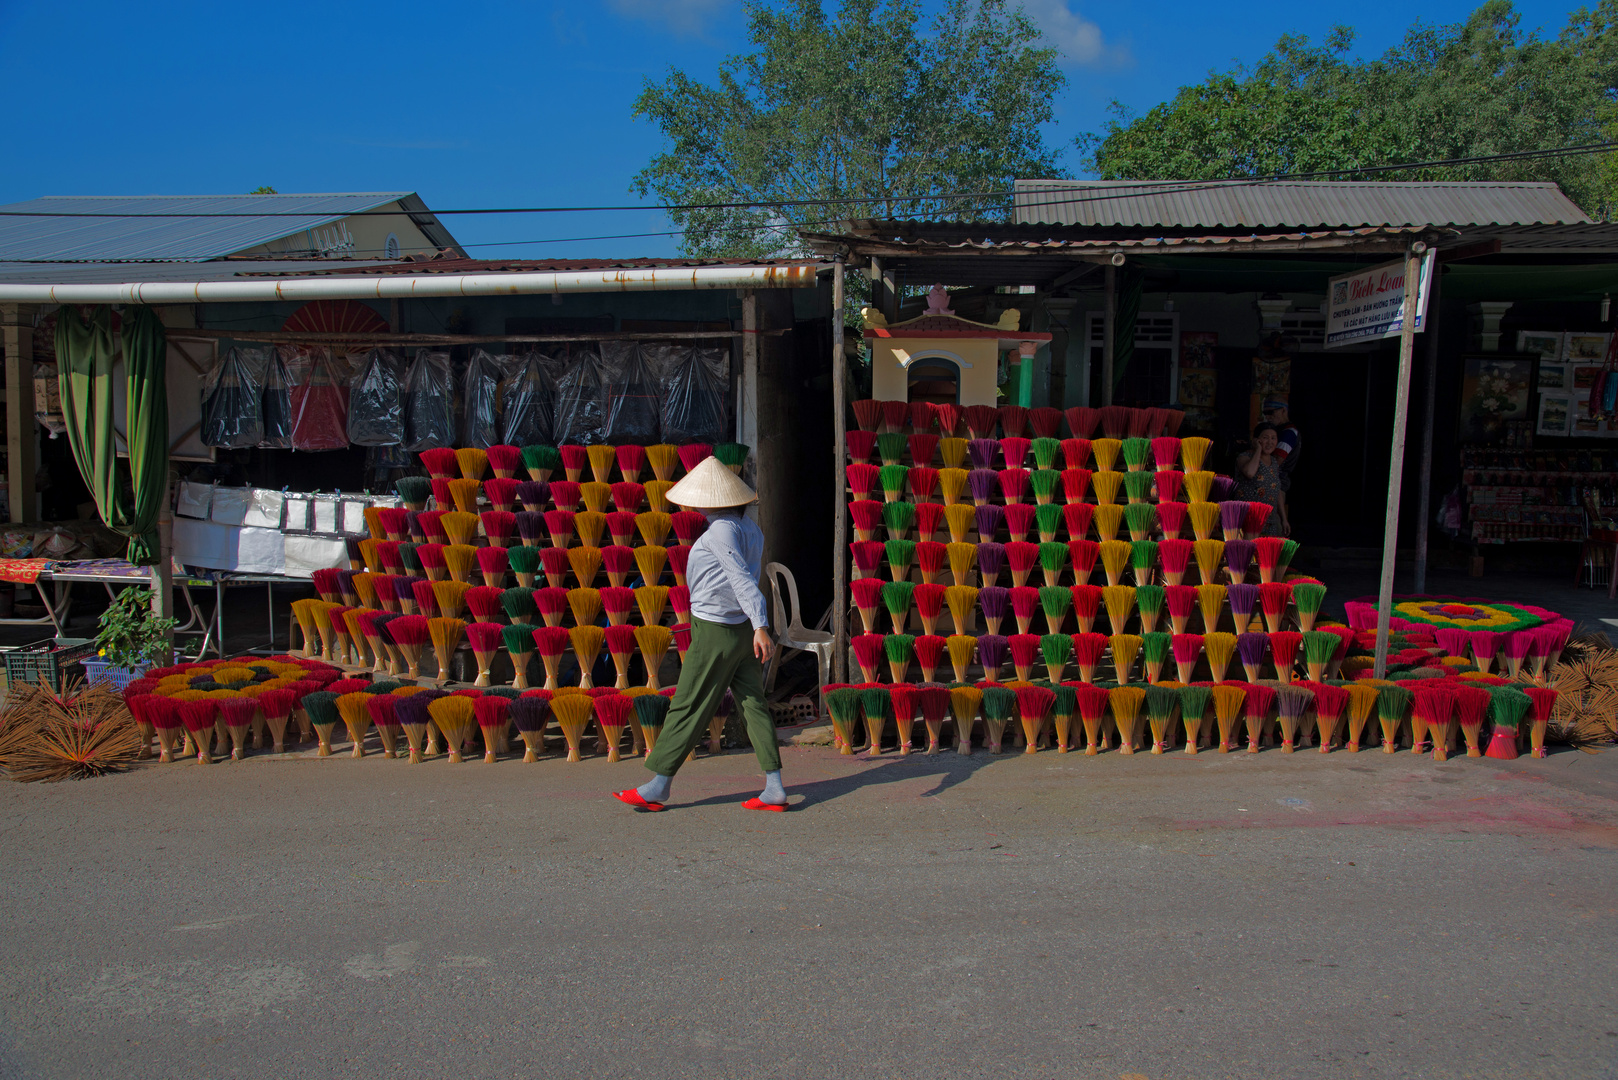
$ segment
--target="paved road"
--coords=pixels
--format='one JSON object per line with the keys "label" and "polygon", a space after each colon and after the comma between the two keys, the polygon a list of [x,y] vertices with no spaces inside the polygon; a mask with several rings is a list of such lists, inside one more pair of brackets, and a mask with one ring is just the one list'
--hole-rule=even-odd
{"label": "paved road", "polygon": [[680,776],[673,811],[637,816],[602,797],[642,775],[635,763],[462,764],[300,759],[156,767],[99,781],[44,787],[1,783],[0,1075],[34,1077],[847,1077],[1012,1078],[1617,1077],[1618,754],[1562,753],[1544,761],[1431,763],[1401,754],[958,757],[852,760],[823,749],[788,748],[785,768],[803,804],[790,815],[746,814],[735,805],[758,781],[750,753],[700,760]]}

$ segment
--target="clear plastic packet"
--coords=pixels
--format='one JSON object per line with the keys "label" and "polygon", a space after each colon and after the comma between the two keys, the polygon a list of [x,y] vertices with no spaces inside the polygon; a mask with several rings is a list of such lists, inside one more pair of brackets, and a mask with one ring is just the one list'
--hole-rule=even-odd
{"label": "clear plastic packet", "polygon": [[362,446],[398,445],[404,439],[405,367],[401,358],[389,350],[373,348],[366,356],[360,372],[350,384],[347,423],[347,439],[350,444]]}
{"label": "clear plastic packet", "polygon": [[505,373],[501,358],[497,358],[481,348],[474,348],[462,380],[463,394],[463,412],[459,446],[466,447],[486,448],[501,441],[501,383]]}
{"label": "clear plastic packet", "polygon": [[277,349],[265,349],[261,394],[262,438],[257,445],[262,448],[286,449],[292,446],[293,418],[289,374]]}
{"label": "clear plastic packet", "polygon": [[599,348],[595,343],[573,343],[558,346],[542,357],[542,363],[555,386],[553,432],[556,445],[576,444],[589,445],[605,442],[607,433],[606,396],[604,391]]}
{"label": "clear plastic packet", "polygon": [[692,442],[715,444],[728,440],[728,401],[730,354],[726,348],[709,346],[643,345],[651,368],[659,373],[662,392],[660,427],[660,441],[677,445]]}
{"label": "clear plastic packet", "polygon": [[290,397],[293,418],[292,445],[295,450],[317,451],[347,448],[347,392],[342,367],[326,347],[314,347],[303,354],[287,367],[293,379]]}
{"label": "clear plastic packet", "polygon": [[200,439],[206,445],[221,448],[249,448],[257,445],[263,436],[261,388],[247,349],[233,348],[205,375],[201,383],[201,404]]}
{"label": "clear plastic packet", "polygon": [[501,442],[514,446],[552,445],[553,425],[552,400],[553,392],[538,352],[530,350],[514,358],[510,363],[508,375],[502,386],[503,417]]}
{"label": "clear plastic packet", "polygon": [[404,449],[412,453],[427,449],[454,446],[456,433],[454,396],[449,353],[423,350],[417,352],[409,367],[405,382],[405,420]]}
{"label": "clear plastic packet", "polygon": [[651,445],[659,441],[659,387],[635,342],[608,341],[601,343],[601,381],[605,394],[605,442],[617,445]]}

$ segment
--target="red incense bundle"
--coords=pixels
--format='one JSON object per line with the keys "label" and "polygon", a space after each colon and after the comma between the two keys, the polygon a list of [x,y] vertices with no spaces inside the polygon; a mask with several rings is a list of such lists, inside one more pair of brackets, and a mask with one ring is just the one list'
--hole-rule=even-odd
{"label": "red incense bundle", "polygon": [[1537,758],[1546,758],[1545,739],[1559,693],[1556,689],[1547,687],[1525,686],[1521,690],[1528,695],[1532,702],[1530,716],[1531,756]]}
{"label": "red incense bundle", "polygon": [[579,482],[585,469],[589,463],[588,449],[582,445],[569,444],[558,447],[567,481],[572,482]]}
{"label": "red incense bundle", "polygon": [[607,531],[613,545],[632,546],[635,537],[637,516],[634,512],[615,511],[605,514]]}
{"label": "red incense bundle", "polygon": [[490,686],[490,671],[494,658],[502,648],[503,625],[490,622],[477,622],[465,625],[465,634],[472,650],[478,667],[478,672],[474,685],[479,687]]}
{"label": "red incense bundle", "polygon": [[918,706],[917,687],[906,683],[897,683],[889,688],[889,697],[897,731],[897,748],[900,756],[908,755],[911,749],[913,724]]}
{"label": "red incense bundle", "polygon": [[712,446],[705,443],[692,443],[683,445],[678,448],[678,455],[684,471],[688,473],[696,468],[699,463],[706,458],[712,456]]}
{"label": "red incense bundle", "polygon": [[999,441],[1004,460],[1005,469],[1022,470],[1026,456],[1031,445],[1031,441],[1027,438],[1007,436]]}
{"label": "red incense bundle", "polygon": [[569,546],[574,536],[576,514],[567,510],[552,510],[543,513],[543,519],[553,547],[563,549]]}
{"label": "red incense bundle", "polygon": [[934,540],[945,515],[945,508],[941,503],[923,502],[915,505],[915,524],[918,542],[926,542]]}
{"label": "red incense bundle", "polygon": [[560,662],[570,643],[569,629],[559,626],[548,625],[536,629],[533,633],[535,651],[539,653],[546,674],[545,689],[554,691],[558,686],[558,677]]}
{"label": "red incense bundle", "polygon": [[620,750],[623,734],[634,706],[634,698],[618,693],[596,696],[593,700],[594,714],[607,743],[609,763],[621,761]]}
{"label": "red incense bundle", "polygon": [[497,751],[505,743],[509,722],[509,700],[501,696],[483,695],[473,700],[473,716],[484,740],[484,763],[492,763],[497,760]]}
{"label": "red incense bundle", "polygon": [[1017,682],[1031,682],[1034,667],[1041,657],[1041,638],[1037,635],[1026,633],[1019,633],[1008,638],[1008,645]]}
{"label": "red incense bundle", "polygon": [[582,496],[582,485],[574,481],[550,481],[550,494],[552,502],[557,509],[576,512],[581,502]]}
{"label": "red incense bundle", "polygon": [[1018,687],[1015,692],[1019,717],[1024,732],[1025,754],[1035,753],[1041,733],[1055,703],[1056,694],[1048,688],[1037,686]]}
{"label": "red incense bundle", "polygon": [[621,545],[610,545],[601,549],[602,564],[612,587],[622,587],[630,574],[636,572],[635,553],[632,548]]}
{"label": "red incense bundle", "polygon": [[913,643],[913,654],[921,670],[923,682],[934,682],[936,669],[943,660],[947,642],[943,636],[931,634],[917,636]]}
{"label": "red incense bundle", "polygon": [[1087,585],[1100,555],[1100,544],[1095,541],[1080,539],[1068,541],[1069,555],[1076,586]]}
{"label": "red incense bundle", "polygon": [[504,578],[509,568],[508,549],[502,545],[477,548],[475,556],[485,586],[498,589],[503,588]]}
{"label": "red incense bundle", "polygon": [[1269,635],[1270,651],[1278,680],[1285,685],[1291,683],[1298,652],[1304,639],[1301,633],[1289,631],[1272,631]]}
{"label": "red incense bundle", "polygon": [[690,610],[689,591],[684,585],[669,588],[668,597],[668,603],[678,623],[690,623]]}
{"label": "red incense bundle", "polygon": [[1037,438],[1056,438],[1059,434],[1063,418],[1061,410],[1047,406],[1029,409],[1028,414],[1028,426]]}
{"label": "red incense bundle", "polygon": [[867,632],[851,639],[857,662],[866,683],[877,683],[879,667],[885,655],[885,643],[882,635]]}
{"label": "red incense bundle", "polygon": [[1032,504],[1010,503],[1002,508],[1002,516],[1007,528],[1008,534],[1012,541],[1026,541],[1035,521],[1037,510]]}
{"label": "red incense bundle", "polygon": [[1179,502],[1160,502],[1157,507],[1158,522],[1164,537],[1171,539],[1181,537],[1188,510],[1187,504]]}
{"label": "red incense bundle", "polygon": [[218,712],[228,732],[232,748],[230,754],[231,760],[243,760],[246,755],[247,736],[258,710],[258,702],[252,697],[237,697],[233,698],[219,698],[217,702]]}
{"label": "red incense bundle", "polygon": [[1501,647],[1502,634],[1492,631],[1477,630],[1468,632],[1472,649],[1474,662],[1480,672],[1488,673]]}
{"label": "red incense bundle", "polygon": [[1245,538],[1250,539],[1258,537],[1262,532],[1272,509],[1271,504],[1259,502],[1248,502],[1247,511],[1243,518],[1242,531]]}
{"label": "red incense bundle", "polygon": [[[884,561],[885,553],[885,545],[879,541],[856,542],[850,545],[855,579],[875,575]],[[671,564],[677,579],[683,584],[684,566],[676,563],[673,557],[680,549],[671,549]]]}
{"label": "red incense bundle", "polygon": [[552,587],[563,587],[571,570],[570,549],[561,547],[550,547],[539,550],[540,563],[548,585]]}
{"label": "red incense bundle", "polygon": [[1026,585],[1029,576],[1039,559],[1039,544],[1015,540],[1004,545],[1004,553],[1006,564],[1010,571],[1013,585],[1019,587]]}
{"label": "red incense bundle", "polygon": [[1329,753],[1347,708],[1350,696],[1346,689],[1318,682],[1310,682],[1309,687],[1315,695],[1314,708],[1321,753]]}
{"label": "red incense bundle", "polygon": [[962,418],[967,428],[969,439],[984,438],[993,438],[1000,419],[998,411],[995,407],[984,405],[973,405],[962,408]]}
{"label": "red incense bundle", "polygon": [[1106,635],[1087,631],[1073,635],[1073,660],[1079,669],[1081,681],[1086,684],[1093,684],[1095,680],[1095,671],[1110,642]]}
{"label": "red incense bundle", "polygon": [[923,584],[932,584],[944,567],[948,552],[947,545],[933,541],[924,541],[916,544],[915,553]]}
{"label": "red incense bundle", "polygon": [[420,452],[419,456],[430,477],[448,479],[459,475],[456,453],[453,448],[432,448]]}
{"label": "red incense bundle", "polygon": [[619,512],[636,513],[645,499],[645,487],[637,482],[621,481],[611,486],[611,496],[613,504]]}
{"label": "red incense bundle", "polygon": [[447,512],[455,508],[455,480],[444,478],[431,478],[430,483],[433,494],[435,512]]}
{"label": "red incense bundle", "polygon": [[923,720],[928,736],[928,755],[936,754],[939,750],[942,725],[950,713],[950,689],[942,686],[930,685],[917,688],[915,699]]}
{"label": "red incense bundle", "polygon": [[515,530],[515,513],[509,510],[490,510],[482,513],[479,518],[488,544],[502,548],[508,547]]}
{"label": "red incense bundle", "polygon": [[1270,718],[1269,714],[1276,698],[1276,688],[1257,683],[1246,686],[1245,709],[1245,717],[1248,736],[1247,753],[1258,753],[1264,736],[1264,729]]}
{"label": "red incense bundle", "polygon": [[386,623],[385,630],[404,659],[407,677],[411,679],[419,678],[419,665],[422,648],[427,644],[429,637],[428,618],[418,615],[402,615]]}
{"label": "red incense bundle", "polygon": [[645,466],[646,458],[645,448],[639,445],[627,444],[616,447],[615,451],[618,468],[623,480],[638,482]]}
{"label": "red incense bundle", "polygon": [[1081,633],[1090,633],[1104,596],[1103,587],[1097,585],[1079,584],[1072,587],[1073,600],[1072,609]]}
{"label": "red incense bundle", "polygon": [[936,411],[938,407],[931,403],[923,401],[910,401],[909,406],[909,423],[914,432],[921,433],[930,431],[937,419]]}
{"label": "red incense bundle", "polygon": [[1166,587],[1181,586],[1195,546],[1192,541],[1175,538],[1162,540],[1157,547],[1157,554],[1163,573]]}
{"label": "red incense bundle", "polygon": [[854,580],[850,582],[852,596],[863,625],[865,634],[872,634],[875,629],[877,613],[881,605],[881,591],[884,583],[878,577],[868,577]]}
{"label": "red incense bundle", "polygon": [[1023,586],[1008,590],[985,588],[980,591],[978,599],[990,634],[1000,634],[1000,622],[1003,617],[1005,603],[1009,599],[1018,628],[1019,635],[1029,635],[1034,616],[1041,611],[1039,591],[1036,587]]}
{"label": "red incense bundle", "polygon": [[1109,701],[1109,692],[1105,689],[1085,683],[1072,685],[1077,701],[1077,706],[1087,741],[1085,752],[1087,756],[1098,755],[1101,749],[1102,727]]}
{"label": "red incense bundle", "polygon": [[497,587],[485,586],[474,586],[463,591],[461,597],[462,604],[465,610],[470,611],[475,621],[483,622],[498,622],[504,614],[502,598],[505,591]]}
{"label": "red incense bundle", "polygon": [[1189,684],[1192,680],[1195,667],[1202,654],[1204,642],[1202,635],[1175,632],[1171,639],[1171,650],[1176,664],[1178,677],[1180,682]]}
{"label": "red incense bundle", "polygon": [[1006,436],[1011,437],[1020,437],[1027,427],[1028,408],[1015,405],[1005,405],[998,408],[1000,422]]}
{"label": "red incense bundle", "polygon": [[703,514],[693,511],[681,511],[671,515],[671,525],[680,546],[694,543],[706,528],[707,521]]}
{"label": "red incense bundle", "polygon": [[623,690],[629,688],[629,663],[637,648],[636,629],[633,625],[616,624],[605,627],[604,634],[605,645],[616,670],[615,689]]}
{"label": "red incense bundle", "polygon": [[1285,612],[1292,598],[1292,590],[1290,585],[1284,582],[1270,582],[1259,585],[1259,598],[1267,630],[1273,635],[1280,630]]}
{"label": "red incense bundle", "polygon": [[921,620],[926,635],[934,635],[936,631],[935,622],[941,615],[947,594],[947,587],[939,583],[926,583],[916,586],[912,593],[912,604]]}
{"label": "red incense bundle", "polygon": [[1434,761],[1446,761],[1454,722],[1455,700],[1448,686],[1431,684],[1444,683],[1448,680],[1421,680],[1414,685],[1411,707],[1412,754],[1424,753],[1427,738],[1431,736]]}
{"label": "red incense bundle", "polygon": [[546,626],[559,626],[568,611],[568,589],[553,585],[534,591],[533,596],[536,608]]}
{"label": "red incense bundle", "polygon": [[1266,583],[1274,582],[1285,544],[1284,538],[1259,536],[1254,541],[1261,582]]}
{"label": "red incense bundle", "polygon": [[513,512],[518,502],[519,481],[508,478],[496,478],[485,482],[484,491],[495,511]]}
{"label": "red incense bundle", "polygon": [[329,603],[337,603],[341,594],[337,569],[321,568],[311,572],[311,581],[322,601]]}
{"label": "red incense bundle", "polygon": [[957,436],[962,422],[961,411],[959,406],[947,403],[933,403],[932,408],[933,419],[942,437],[948,438]]}
{"label": "red incense bundle", "polygon": [[881,424],[882,420],[882,410],[880,402],[873,399],[859,399],[850,403],[856,418],[856,422],[861,430],[874,433]]}
{"label": "red incense bundle", "polygon": [[636,609],[635,590],[619,586],[613,586],[599,590],[602,608],[607,616],[609,625],[614,626],[626,624]]}

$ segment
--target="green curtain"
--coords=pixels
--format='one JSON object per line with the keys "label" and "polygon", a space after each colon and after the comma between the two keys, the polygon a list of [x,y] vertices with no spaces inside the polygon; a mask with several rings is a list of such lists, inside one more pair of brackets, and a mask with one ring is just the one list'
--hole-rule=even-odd
{"label": "green curtain", "polygon": [[1118,272],[1116,311],[1113,332],[1114,353],[1113,374],[1113,391],[1121,384],[1132,360],[1135,343],[1135,328],[1142,300],[1145,275],[1143,270],[1133,267],[1128,267]]}
{"label": "green curtain", "polygon": [[110,311],[104,307],[93,309],[87,320],[76,306],[63,306],[57,320],[56,341],[60,392],[69,441],[77,464],[108,527],[129,538],[127,559],[135,565],[151,565],[158,560],[157,520],[168,489],[168,427],[166,381],[166,336],[161,321],[149,307],[135,307],[125,311],[121,333],[126,375],[126,434],[129,450],[128,474],[120,471],[113,436],[114,401],[113,348]]}

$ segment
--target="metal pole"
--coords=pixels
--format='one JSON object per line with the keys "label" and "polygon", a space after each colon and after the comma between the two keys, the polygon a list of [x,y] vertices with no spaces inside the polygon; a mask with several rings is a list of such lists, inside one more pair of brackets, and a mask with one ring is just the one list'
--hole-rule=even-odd
{"label": "metal pole", "polygon": [[1431,293],[1424,301],[1425,315],[1423,332],[1427,337],[1427,378],[1421,463],[1419,479],[1418,522],[1414,568],[1414,593],[1425,595],[1428,555],[1435,405],[1438,385],[1439,345],[1439,301],[1441,292],[1442,266],[1434,265]]}
{"label": "metal pole", "polygon": [[847,673],[848,550],[846,541],[848,533],[848,513],[844,487],[844,464],[847,407],[846,362],[844,355],[844,264],[842,256],[837,256],[833,268],[832,311],[832,378],[834,401],[834,572],[832,606],[832,632],[834,636],[833,682],[845,682]]}
{"label": "metal pole", "polygon": [[1114,328],[1117,312],[1116,267],[1109,263],[1105,268],[1105,302],[1102,349],[1102,377],[1101,402],[1103,406],[1110,406],[1113,402],[1114,356]]}
{"label": "metal pole", "polygon": [[1396,389],[1395,406],[1378,608],[1374,676],[1379,679],[1385,677],[1387,662],[1403,465],[1408,417],[1408,395],[1411,377],[1420,258],[1426,246],[1418,241],[1407,250],[1404,271],[1404,288],[1398,381]]}

